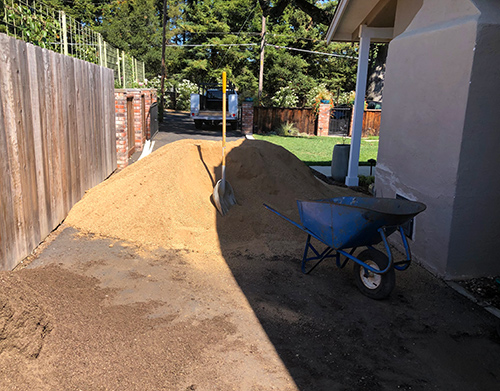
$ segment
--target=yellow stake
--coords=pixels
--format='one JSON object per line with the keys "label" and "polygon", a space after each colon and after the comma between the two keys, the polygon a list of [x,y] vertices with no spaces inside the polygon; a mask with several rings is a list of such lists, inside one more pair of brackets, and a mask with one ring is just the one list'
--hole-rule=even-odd
{"label": "yellow stake", "polygon": [[225,157],[226,137],[226,73],[225,70],[222,74],[222,87],[223,91],[222,102],[222,117],[223,115],[222,124],[223,139],[222,144],[223,153],[222,168],[222,178],[225,182],[225,166],[226,161]]}

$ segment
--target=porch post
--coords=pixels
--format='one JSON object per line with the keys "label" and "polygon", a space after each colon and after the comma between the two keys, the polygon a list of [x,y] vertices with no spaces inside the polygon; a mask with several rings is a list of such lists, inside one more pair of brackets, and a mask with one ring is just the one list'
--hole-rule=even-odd
{"label": "porch post", "polygon": [[348,173],[345,182],[348,187],[358,186],[359,182],[358,175],[358,170],[360,151],[360,147],[364,110],[364,105],[366,90],[368,65],[370,44],[370,30],[363,24],[360,28],[360,41],[358,61],[357,78],[353,116],[350,154],[349,158]]}

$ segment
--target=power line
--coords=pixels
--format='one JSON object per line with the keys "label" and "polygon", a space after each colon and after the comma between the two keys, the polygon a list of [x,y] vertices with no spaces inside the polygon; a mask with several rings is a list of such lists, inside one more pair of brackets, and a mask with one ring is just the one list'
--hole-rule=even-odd
{"label": "power line", "polygon": [[[308,50],[304,49],[288,47],[270,44],[266,43],[265,46],[273,47],[277,49],[285,49],[289,50],[302,52],[310,54],[314,54],[323,55],[340,58],[357,59],[357,57],[351,56],[335,53],[328,53]],[[261,44],[257,43],[247,43],[245,44],[194,44],[172,45],[167,45],[166,48],[181,47],[179,48],[186,47],[204,47],[227,46],[257,46]]]}
{"label": "power line", "polygon": [[334,53],[329,53],[313,51],[303,49],[281,46],[270,44],[266,44],[266,46],[274,47],[280,49],[285,49],[295,51],[303,52],[313,54],[317,54],[331,56],[336,57],[353,59],[357,59],[359,57],[356,57],[345,55]]}
{"label": "power line", "polygon": [[[249,14],[248,15],[245,21],[241,27],[237,35],[239,37],[240,34],[246,24],[252,15],[253,15],[258,4],[258,2],[256,1],[253,8]],[[229,47],[224,54],[224,55],[217,66],[218,69],[224,60],[227,54],[231,49],[231,47]]]}
{"label": "power line", "polygon": [[192,44],[172,45],[168,45],[165,47],[205,47],[224,46],[255,46],[260,45],[257,43],[248,43],[244,44]]}

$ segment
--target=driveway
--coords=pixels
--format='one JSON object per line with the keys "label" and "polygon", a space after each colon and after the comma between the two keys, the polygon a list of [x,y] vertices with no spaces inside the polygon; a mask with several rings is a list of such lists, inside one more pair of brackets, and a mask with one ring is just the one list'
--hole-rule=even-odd
{"label": "driveway", "polygon": [[[200,130],[195,128],[194,123],[188,112],[183,112],[167,110],[162,123],[159,124],[159,130],[153,139],[155,143],[153,151],[158,149],[167,144],[184,139],[194,139],[220,141],[222,140],[222,127],[218,126],[209,128],[205,127]],[[234,141],[245,137],[240,131],[233,131],[228,129],[226,133],[227,142]],[[140,151],[133,154],[129,160],[129,164],[137,161],[141,154]]]}

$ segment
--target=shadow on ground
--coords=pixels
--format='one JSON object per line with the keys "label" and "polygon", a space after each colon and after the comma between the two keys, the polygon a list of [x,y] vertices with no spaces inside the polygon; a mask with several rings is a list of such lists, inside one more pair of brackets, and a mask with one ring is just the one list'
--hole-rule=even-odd
{"label": "shadow on ground", "polygon": [[[217,215],[219,237],[226,262],[277,352],[300,390],[483,390],[497,390],[500,379],[500,340],[496,330],[498,320],[479,307],[459,295],[445,284],[417,265],[412,265],[409,270],[397,273],[396,287],[389,299],[382,301],[374,301],[362,295],[354,285],[351,264],[342,270],[337,269],[333,260],[324,262],[310,275],[303,275],[300,270],[301,250],[297,251],[295,256],[284,256],[279,253],[269,256],[256,256],[232,251],[232,237],[224,228],[224,219],[230,218],[231,211],[224,217]],[[275,231],[282,232],[291,224],[276,216]],[[235,149],[228,155],[228,160],[239,151]],[[303,233],[304,245],[308,234]]]}

